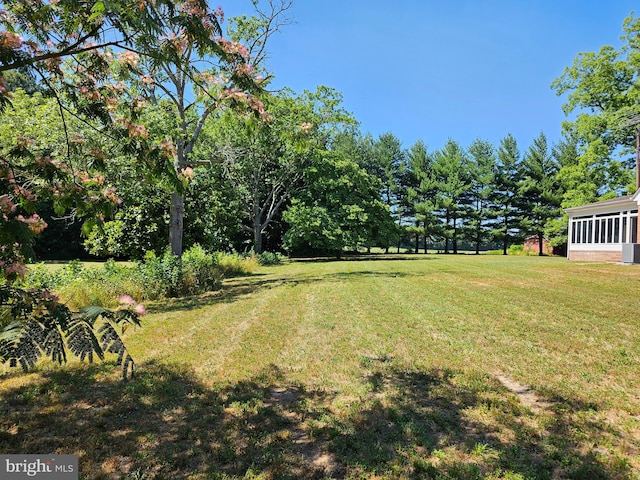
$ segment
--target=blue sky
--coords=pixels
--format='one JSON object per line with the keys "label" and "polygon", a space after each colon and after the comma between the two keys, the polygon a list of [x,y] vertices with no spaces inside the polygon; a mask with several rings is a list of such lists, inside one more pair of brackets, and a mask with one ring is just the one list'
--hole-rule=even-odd
{"label": "blue sky", "polygon": [[[361,124],[361,130],[376,136],[391,131],[408,147],[421,138],[431,150],[440,149],[450,137],[466,147],[477,137],[496,144],[508,133],[513,133],[522,152],[542,130],[552,143],[561,139],[561,125],[565,117],[561,108],[563,100],[549,86],[573,61],[578,52],[597,51],[603,45],[619,46],[623,20],[639,4],[630,0],[510,0],[398,0],[394,2],[374,0],[296,0],[289,16],[294,22],[273,38],[269,46],[269,67],[276,76],[274,87],[288,86],[298,92],[321,85],[333,87],[343,94],[345,107]],[[228,15],[242,4],[237,0],[230,6],[222,5]]]}

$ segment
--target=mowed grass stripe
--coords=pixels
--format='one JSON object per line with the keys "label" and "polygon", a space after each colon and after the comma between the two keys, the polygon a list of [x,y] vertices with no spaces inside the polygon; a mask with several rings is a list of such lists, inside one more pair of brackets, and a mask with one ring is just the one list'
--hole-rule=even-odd
{"label": "mowed grass stripe", "polygon": [[[632,294],[638,283],[636,267],[606,266],[575,266],[562,259],[430,256],[425,259],[295,263],[261,271],[261,275],[229,282],[232,299],[205,301],[203,307],[160,314],[153,327],[163,332],[164,342],[151,348],[152,356],[169,357],[203,370],[211,379],[233,381],[269,365],[278,365],[327,385],[357,375],[361,356],[374,355],[395,355],[421,365],[447,365],[457,369],[470,365],[485,371],[498,370],[516,376],[520,381],[540,386],[552,392],[559,389],[569,395],[583,395],[586,399],[609,398],[613,375],[617,386],[635,386],[637,377],[630,374],[627,360],[640,357],[634,322],[640,304]],[[624,358],[617,363],[616,352]],[[136,354],[136,338],[131,347]],[[235,297],[234,288],[242,291]]]}
{"label": "mowed grass stripe", "polygon": [[[72,366],[68,384],[51,364],[17,382],[17,377],[5,378],[1,389],[10,407],[0,433],[12,451],[37,450],[52,421],[41,413],[55,410],[65,422],[56,425],[56,449],[86,452],[87,478],[100,477],[92,465],[131,465],[131,472],[158,472],[158,478],[497,478],[640,478],[640,387],[637,380],[640,363],[638,325],[640,268],[615,265],[585,265],[554,258],[428,255],[380,256],[348,261],[293,262],[259,269],[254,275],[226,280],[222,292],[152,304],[141,329],[127,332],[126,341],[139,367],[137,379],[123,383],[108,365],[85,370]],[[65,436],[74,425],[85,425],[91,442],[79,442],[76,430]],[[126,438],[127,443],[111,442],[104,448],[106,438]]]}

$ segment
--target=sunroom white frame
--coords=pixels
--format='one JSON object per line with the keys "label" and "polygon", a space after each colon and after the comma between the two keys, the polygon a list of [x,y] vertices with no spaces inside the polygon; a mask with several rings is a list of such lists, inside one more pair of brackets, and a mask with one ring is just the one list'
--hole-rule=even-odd
{"label": "sunroom white frame", "polygon": [[626,243],[638,243],[639,234],[638,217],[638,210],[640,202],[640,189],[635,194],[614,199],[566,209],[569,219],[567,259],[585,259],[609,261],[620,261],[622,254],[622,245]]}

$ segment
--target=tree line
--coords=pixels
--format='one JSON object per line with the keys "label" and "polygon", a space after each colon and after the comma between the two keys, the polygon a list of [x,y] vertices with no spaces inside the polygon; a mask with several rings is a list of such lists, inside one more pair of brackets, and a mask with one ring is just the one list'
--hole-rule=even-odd
{"label": "tree line", "polygon": [[[532,235],[538,237],[541,255],[543,237],[555,245],[566,243],[566,222],[562,210],[577,194],[568,174],[581,162],[579,138],[568,133],[557,145],[549,145],[543,132],[524,150],[509,133],[496,145],[478,138],[465,148],[452,138],[440,149],[431,151],[421,139],[407,149],[391,131],[376,138],[360,131],[357,120],[343,108],[341,94],[328,86],[299,94],[289,90],[262,96],[265,117],[226,107],[203,120],[195,142],[176,179],[136,156],[123,151],[94,171],[111,186],[100,194],[118,196],[110,211],[84,224],[84,228],[49,196],[36,206],[48,225],[35,242],[35,252],[43,258],[83,256],[83,250],[99,257],[142,258],[147,251],[164,252],[171,229],[172,196],[179,190],[183,198],[184,245],[200,244],[212,250],[261,251],[284,251],[294,254],[341,254],[342,250],[407,249],[426,252],[429,248],[455,254],[463,247],[476,253],[488,248],[499,248],[506,254],[508,247]],[[12,95],[12,108],[4,111],[0,134],[3,145],[12,145],[28,135],[31,149],[56,156],[67,148],[67,138],[74,138],[73,161],[121,149],[117,139],[93,136],[92,128],[76,117],[61,123],[56,99],[26,75],[16,75],[7,83]],[[161,101],[143,106],[138,117],[149,140],[162,144],[170,124],[171,104]]]}
{"label": "tree line", "polygon": [[148,251],[165,252],[178,267],[185,246],[198,244],[210,250],[283,250],[295,254],[333,253],[339,256],[344,249],[439,247],[455,254],[464,241],[478,251],[490,242],[499,242],[504,250],[525,235],[548,235],[554,243],[563,243],[567,228],[560,209],[633,191],[631,155],[639,112],[640,20],[631,16],[623,23],[623,46],[579,55],[552,86],[559,95],[568,95],[565,113],[578,112],[575,119],[564,124],[565,139],[550,148],[542,134],[523,151],[509,134],[496,146],[480,139],[465,148],[452,139],[432,153],[422,141],[405,149],[391,132],[375,138],[359,131],[357,120],[343,108],[340,92],[322,85],[312,92],[268,91],[272,75],[265,62],[269,39],[287,23],[292,0],[252,0],[253,15],[226,19],[221,8],[212,10],[206,0],[94,1],[13,0],[0,7],[0,312],[0,362],[29,368],[43,355],[63,363],[67,349],[82,358],[117,352],[125,377],[134,366],[114,326],[137,323],[141,311],[125,295],[115,311],[92,307],[73,313],[46,289],[25,290],[15,286],[29,257],[77,257],[82,248],[104,257],[140,258]]}
{"label": "tree line", "polygon": [[[542,132],[523,153],[512,135],[506,135],[497,146],[479,138],[466,148],[451,138],[440,150],[430,151],[422,140],[405,149],[395,135],[386,132],[377,138],[360,132],[356,119],[343,109],[341,95],[332,88],[322,87],[299,94],[289,90],[263,97],[267,118],[223,108],[202,123],[198,141],[188,156],[188,165],[177,177],[184,196],[184,243],[189,246],[197,243],[214,250],[288,251],[295,254],[340,253],[345,249],[412,248],[415,252],[435,248],[457,254],[462,242],[477,253],[489,245],[499,244],[503,250],[528,235],[551,238],[555,245],[566,239],[561,207],[568,190],[560,175],[579,160],[577,141],[568,138],[551,148]],[[100,171],[118,197],[111,214],[84,225],[84,233],[47,198],[38,207],[49,226],[35,245],[41,256],[78,255],[80,242],[92,254],[105,257],[140,258],[146,251],[163,252],[170,234],[171,198],[176,188],[170,177],[157,173],[138,157],[123,153],[103,165]],[[31,149],[47,149],[52,155],[65,149],[68,135],[75,137],[76,157],[117,150],[120,145],[107,137],[91,139],[92,130],[76,118],[60,124],[56,100],[22,77],[9,83],[13,91],[12,108],[4,113],[0,135],[5,145],[15,144],[19,133],[32,139]],[[168,103],[146,105],[139,114],[149,136],[159,142],[166,136]]]}
{"label": "tree line", "polygon": [[[339,253],[346,249],[409,248],[416,252],[434,247],[446,253],[500,247],[505,255],[509,246],[532,234],[559,246],[566,241],[566,220],[561,209],[633,190],[629,157],[634,139],[624,122],[636,111],[631,91],[634,87],[638,22],[631,16],[624,24],[627,43],[619,52],[607,46],[598,54],[579,55],[552,86],[559,95],[571,92],[564,110],[582,109],[575,121],[565,123],[564,139],[550,146],[543,132],[523,149],[509,133],[496,145],[480,138],[464,147],[451,137],[441,149],[430,151],[423,140],[405,148],[391,131],[376,138],[360,131],[357,119],[343,109],[340,92],[322,85],[314,91],[267,91],[271,75],[264,63],[267,40],[288,21],[284,16],[292,2],[275,0],[256,4],[258,16],[227,19],[227,39],[222,37],[222,11],[208,12],[205,4],[167,1],[147,8],[143,17],[136,17],[128,4],[117,5],[122,38],[102,45],[45,41],[34,35],[30,45],[8,29],[3,35],[3,119],[0,131],[8,184],[17,178],[25,184],[42,186],[37,195],[7,194],[6,223],[17,231],[5,243],[22,245],[20,255],[29,253],[29,231],[41,233],[34,246],[40,258],[81,256],[83,250],[102,257],[141,258],[146,251],[163,252],[168,246],[178,256],[186,246],[199,244],[213,250],[284,251],[294,254]],[[72,11],[53,3],[66,16],[83,18],[84,41],[98,36],[87,25],[94,23],[111,28],[112,19],[96,5],[90,11]],[[83,23],[55,23],[60,31]],[[39,56],[34,46],[47,46]],[[171,16],[177,7],[184,18]]]}

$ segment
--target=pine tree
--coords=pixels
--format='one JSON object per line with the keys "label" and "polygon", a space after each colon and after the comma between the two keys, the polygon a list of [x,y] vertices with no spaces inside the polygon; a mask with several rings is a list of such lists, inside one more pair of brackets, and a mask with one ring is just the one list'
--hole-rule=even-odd
{"label": "pine tree", "polygon": [[467,173],[468,165],[466,154],[455,140],[449,139],[444,148],[436,153],[433,165],[433,170],[437,191],[435,201],[437,214],[441,219],[444,227],[445,253],[449,253],[450,241],[454,254],[458,252],[459,231],[465,216],[464,195],[469,187],[469,181]]}
{"label": "pine tree", "polygon": [[558,184],[557,175],[559,167],[555,159],[550,155],[545,134],[541,133],[529,148],[521,164],[522,177],[519,190],[525,212],[522,225],[529,234],[534,234],[538,238],[539,250],[539,255],[543,256],[543,240],[545,236],[545,230],[549,221],[561,215],[561,192]]}
{"label": "pine tree", "polygon": [[475,253],[479,254],[481,245],[488,235],[489,231],[487,225],[487,210],[489,206],[489,201],[492,191],[496,165],[496,160],[493,146],[489,142],[478,139],[471,144],[468,150],[470,157],[469,171],[471,179],[471,183],[469,191],[469,197],[471,206],[469,216],[470,220],[469,222],[468,237],[475,246]]}
{"label": "pine tree", "polygon": [[500,143],[497,154],[498,160],[494,174],[494,189],[491,198],[492,206],[490,214],[492,218],[492,233],[495,239],[503,244],[503,255],[507,255],[508,246],[520,235],[521,207],[520,208],[519,186],[520,177],[519,164],[521,160],[516,139],[509,133]]}

